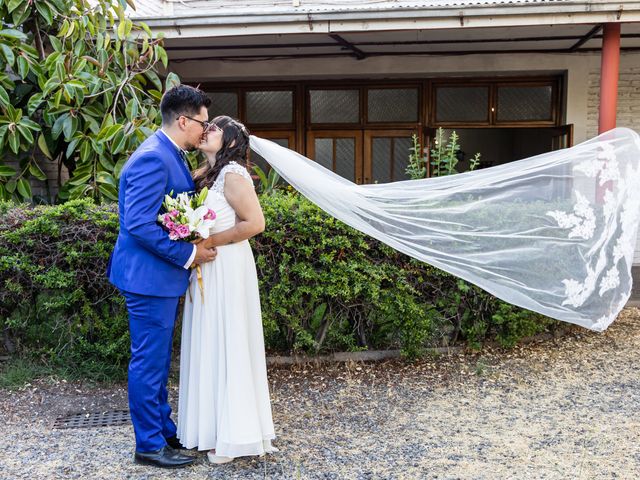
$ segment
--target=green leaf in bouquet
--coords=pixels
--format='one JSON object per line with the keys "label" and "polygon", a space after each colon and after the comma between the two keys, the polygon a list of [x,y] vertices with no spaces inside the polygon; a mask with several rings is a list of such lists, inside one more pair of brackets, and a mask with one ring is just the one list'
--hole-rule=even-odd
{"label": "green leaf in bouquet", "polygon": [[205,186],[201,191],[198,196],[198,201],[196,207],[203,205],[205,201],[208,194],[208,188]]}

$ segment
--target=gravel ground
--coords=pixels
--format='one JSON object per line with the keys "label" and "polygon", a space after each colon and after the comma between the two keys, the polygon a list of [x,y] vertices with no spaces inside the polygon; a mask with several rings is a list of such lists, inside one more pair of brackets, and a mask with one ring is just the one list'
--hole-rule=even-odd
{"label": "gravel ground", "polygon": [[[637,365],[640,348],[640,310],[628,307],[603,335],[573,327],[563,338],[535,342],[512,350],[488,350],[474,354],[439,355],[411,363],[393,361],[270,368],[269,373],[279,453],[260,458],[243,458],[222,466],[209,465],[202,453],[194,466],[182,470],[166,471],[132,464],[132,428],[128,426],[67,430],[52,430],[54,419],[63,414],[126,408],[126,387],[96,388],[44,378],[20,389],[0,391],[0,438],[4,438],[0,461],[0,479],[50,479],[71,478],[104,479],[282,479],[635,479],[640,477],[640,376]],[[174,381],[172,400],[178,398]]]}

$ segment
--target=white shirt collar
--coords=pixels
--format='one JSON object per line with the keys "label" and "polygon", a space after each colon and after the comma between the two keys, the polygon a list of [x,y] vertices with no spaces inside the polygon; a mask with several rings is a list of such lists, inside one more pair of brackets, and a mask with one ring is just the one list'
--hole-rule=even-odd
{"label": "white shirt collar", "polygon": [[177,148],[179,152],[182,152],[186,154],[186,151],[181,148],[162,128],[159,131],[163,134],[164,134],[166,138],[168,138],[171,142]]}

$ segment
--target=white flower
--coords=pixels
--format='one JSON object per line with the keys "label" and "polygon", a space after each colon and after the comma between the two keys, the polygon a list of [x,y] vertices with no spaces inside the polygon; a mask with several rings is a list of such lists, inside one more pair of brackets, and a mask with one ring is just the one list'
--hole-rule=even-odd
{"label": "white flower", "polygon": [[208,213],[209,209],[203,205],[194,210],[190,208],[186,215],[188,219],[189,228],[191,232],[196,232],[204,239],[208,238],[210,234],[210,230],[213,225],[214,221],[212,220],[204,220],[204,216]]}

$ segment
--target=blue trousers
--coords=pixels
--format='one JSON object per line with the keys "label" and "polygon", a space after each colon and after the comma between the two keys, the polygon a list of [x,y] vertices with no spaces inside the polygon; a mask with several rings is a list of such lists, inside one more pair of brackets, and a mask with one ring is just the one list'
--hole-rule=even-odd
{"label": "blue trousers", "polygon": [[153,297],[121,291],[125,298],[129,317],[129,325],[131,341],[131,357],[128,370],[128,391],[130,414],[134,429],[136,442],[136,451],[141,452],[155,451],[167,445],[165,439],[176,435],[176,424],[170,419],[171,408],[168,402],[167,384],[170,364],[174,326],[177,315],[179,297]]}

